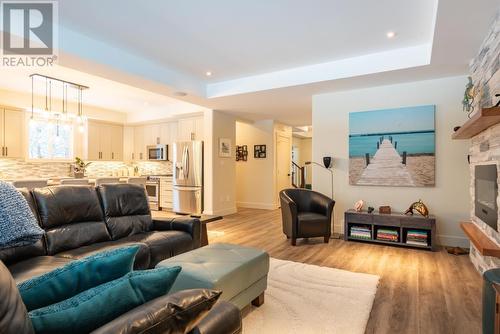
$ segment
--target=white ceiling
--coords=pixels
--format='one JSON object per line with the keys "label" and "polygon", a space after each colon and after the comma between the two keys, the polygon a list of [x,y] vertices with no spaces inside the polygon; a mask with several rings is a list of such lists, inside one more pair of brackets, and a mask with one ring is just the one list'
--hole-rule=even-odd
{"label": "white ceiling", "polygon": [[[58,65],[51,68],[42,67],[35,70],[29,67],[20,67],[13,69],[0,68],[0,89],[31,93],[31,74],[36,73],[53,77],[91,87],[83,92],[84,103],[106,109],[131,114],[149,114],[158,118],[166,118],[183,114],[201,112],[207,109],[206,108],[186,102],[175,99],[171,97],[93,75]],[[41,78],[36,78],[34,82],[34,91],[36,95],[45,96],[47,82]],[[62,100],[62,84],[55,81],[51,83],[51,96],[53,100]],[[77,90],[69,88],[67,93],[69,101],[77,101]],[[139,119],[148,120],[148,116],[128,115],[133,120]],[[27,105],[16,106],[22,108],[30,108],[31,100],[26,100]],[[44,105],[35,105],[35,108],[43,109]]]}
{"label": "white ceiling", "polygon": [[[214,82],[347,58],[428,43],[432,39],[436,0],[308,0],[246,0],[173,0],[169,1],[159,0],[138,1],[132,0],[65,0],[59,2],[59,16],[63,26],[153,60],[164,66],[176,68],[206,81],[205,72],[210,70],[214,74],[209,81]],[[387,31],[396,31],[399,37],[390,40],[385,37]]]}
{"label": "white ceiling", "polygon": [[[130,0],[65,0],[59,2],[60,36],[60,65],[80,72],[67,73],[72,81],[81,81],[92,75],[93,87],[107,87],[101,92],[97,92],[92,103],[124,111],[144,107],[144,101],[161,108],[173,101],[162,99],[169,96],[210,108],[233,113],[248,119],[275,119],[291,125],[310,125],[313,94],[464,74],[468,72],[468,62],[475,56],[499,5],[498,0],[483,0],[474,2],[473,8],[469,0],[348,0],[252,0],[211,0],[150,0],[141,2]],[[0,88],[16,80],[5,80],[0,67]],[[177,90],[189,93],[186,97],[178,98],[174,94]],[[391,40],[386,37],[387,31],[395,31],[398,35]],[[210,69],[214,75],[209,78],[203,74]],[[117,85],[107,85],[110,79]]]}

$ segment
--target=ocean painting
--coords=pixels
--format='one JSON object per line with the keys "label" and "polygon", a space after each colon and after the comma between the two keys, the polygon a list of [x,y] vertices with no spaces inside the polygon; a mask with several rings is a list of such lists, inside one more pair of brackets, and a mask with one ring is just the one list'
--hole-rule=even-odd
{"label": "ocean painting", "polygon": [[351,185],[404,186],[419,187],[434,186],[435,182],[435,105],[430,105],[360,112],[350,112],[349,117],[349,181]]}

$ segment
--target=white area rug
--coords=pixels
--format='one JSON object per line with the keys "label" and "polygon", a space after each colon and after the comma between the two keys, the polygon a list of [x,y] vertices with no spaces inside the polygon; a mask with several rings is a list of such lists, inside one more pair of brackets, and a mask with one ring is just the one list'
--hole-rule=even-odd
{"label": "white area rug", "polygon": [[356,273],[342,270],[275,259],[271,258],[268,280],[268,287],[265,294],[265,303],[259,308],[253,307],[243,320],[243,334],[316,333],[363,334],[371,311],[380,276]]}

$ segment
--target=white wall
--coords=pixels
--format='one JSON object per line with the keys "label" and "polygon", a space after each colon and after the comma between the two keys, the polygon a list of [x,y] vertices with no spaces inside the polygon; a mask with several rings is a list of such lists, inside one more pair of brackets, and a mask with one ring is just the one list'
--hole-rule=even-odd
{"label": "white wall", "polygon": [[229,138],[234,148],[236,138],[236,122],[234,116],[218,111],[206,111],[204,119],[205,124],[204,133],[204,157],[204,167],[205,189],[204,193],[205,213],[217,215],[228,215],[236,212],[236,178],[234,149],[232,151],[232,156],[228,158],[224,157],[219,157],[218,147],[220,138]]}
{"label": "white wall", "polygon": [[[459,222],[469,218],[469,170],[467,159],[469,145],[468,141],[451,141],[452,127],[465,123],[466,115],[462,110],[461,102],[465,85],[467,81],[465,76],[438,79],[333,93],[313,96],[313,161],[321,162],[323,156],[333,156],[334,170],[335,232],[343,231],[343,212],[352,207],[357,200],[363,199],[366,204],[377,208],[381,205],[390,205],[394,211],[402,212],[413,202],[421,198],[427,205],[430,211],[437,219],[438,238],[442,244],[468,246],[468,242],[459,228]],[[348,167],[348,116],[349,112],[363,111],[410,106],[427,105],[436,104],[436,186],[426,188],[361,186],[349,186]],[[331,191],[329,174],[314,166],[313,181],[313,189],[329,195]]]}
{"label": "white wall", "polygon": [[[246,208],[267,209],[276,209],[279,205],[277,186],[277,174],[276,176],[277,164],[276,139],[278,135],[289,137],[290,141],[290,147],[288,148],[291,158],[292,134],[291,127],[277,123],[272,120],[263,120],[254,122],[236,121],[236,141],[237,145],[247,145],[249,157],[247,161],[240,161],[236,163],[236,172],[237,206]],[[266,150],[267,154],[265,159],[255,159],[253,155],[254,153],[254,145],[266,145]]]}
{"label": "white wall", "polygon": [[[275,184],[274,173],[274,123],[271,119],[252,123],[236,122],[236,141],[237,145],[247,145],[249,157],[247,161],[240,161],[236,163],[236,172],[237,206],[244,207],[266,209],[276,209],[274,185]],[[254,145],[267,145],[267,159],[254,159],[253,155],[254,151]]]}

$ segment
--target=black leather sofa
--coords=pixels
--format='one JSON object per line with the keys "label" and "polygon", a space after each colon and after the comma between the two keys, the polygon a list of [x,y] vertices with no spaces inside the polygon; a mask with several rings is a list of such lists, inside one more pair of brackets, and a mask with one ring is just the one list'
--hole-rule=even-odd
{"label": "black leather sofa", "polygon": [[[144,269],[153,268],[162,260],[200,247],[200,220],[189,218],[172,218],[152,219],[145,190],[142,186],[131,184],[105,184],[98,187],[86,186],[60,186],[20,190],[28,202],[45,234],[41,240],[31,245],[0,250],[0,260],[5,264],[16,283],[53,270],[70,262],[104,250],[130,245],[140,245],[135,261],[134,269]],[[219,303],[200,324],[195,333],[238,333],[241,329],[241,316],[231,304]],[[149,319],[154,310],[149,303],[133,310],[139,312],[124,320],[124,326],[119,333],[132,333],[130,319],[141,322],[140,314]],[[231,331],[219,331],[226,328]],[[161,299],[156,305],[162,304]]]}
{"label": "black leather sofa", "polygon": [[325,243],[328,243],[331,235],[331,222],[333,209],[335,201],[321,193],[310,190],[298,188],[283,189],[279,194],[281,207],[283,231],[287,238],[291,238],[291,244],[295,247],[297,238],[302,238],[323,237]]}

